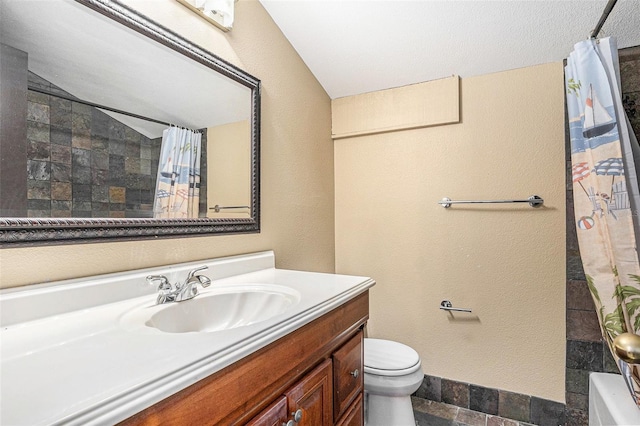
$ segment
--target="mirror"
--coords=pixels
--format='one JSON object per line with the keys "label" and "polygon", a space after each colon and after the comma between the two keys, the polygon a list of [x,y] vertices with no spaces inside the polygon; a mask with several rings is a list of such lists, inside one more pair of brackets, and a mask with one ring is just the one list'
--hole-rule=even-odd
{"label": "mirror", "polygon": [[[113,0],[0,0],[0,243],[3,247],[39,243],[54,243],[248,232],[259,232],[259,183],[260,85],[261,81]],[[201,148],[191,165],[196,171],[180,173],[184,169],[171,169],[172,159],[165,146],[173,133],[188,135],[186,144],[174,152],[188,152],[199,144]],[[172,214],[175,204],[163,205],[161,199],[168,194],[190,204],[190,213]],[[183,175],[188,189],[177,187],[163,192],[161,182],[180,182]],[[188,198],[195,192],[200,198]]]}

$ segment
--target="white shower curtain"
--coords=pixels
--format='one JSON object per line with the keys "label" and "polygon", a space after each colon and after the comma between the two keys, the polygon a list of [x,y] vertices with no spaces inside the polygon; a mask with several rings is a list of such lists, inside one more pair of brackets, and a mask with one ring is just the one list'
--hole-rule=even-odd
{"label": "white shower curtain", "polygon": [[640,371],[637,366],[629,364],[618,358],[613,349],[613,340],[622,333],[640,334],[640,267],[637,245],[640,241],[640,226],[638,212],[640,197],[637,172],[640,158],[638,144],[622,106],[618,57],[615,38],[604,38],[599,40],[591,39],[576,44],[565,69],[565,80],[571,143],[572,175],[576,225],[581,256],[587,280],[595,305],[603,335],[626,381],[634,401],[640,406]]}
{"label": "white shower curtain", "polygon": [[154,218],[196,218],[199,214],[200,164],[201,156],[201,134],[192,130],[176,127],[171,127],[163,131],[163,134],[154,201]]}

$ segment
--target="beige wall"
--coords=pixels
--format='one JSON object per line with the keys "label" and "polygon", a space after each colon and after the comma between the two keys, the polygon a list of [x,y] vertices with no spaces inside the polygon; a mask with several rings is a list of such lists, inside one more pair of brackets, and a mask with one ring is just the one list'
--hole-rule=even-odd
{"label": "beige wall", "polygon": [[459,76],[452,76],[447,78],[394,88],[345,97],[332,100],[332,135],[335,140],[350,137],[360,136],[386,132],[458,123],[460,119],[459,96]]}
{"label": "beige wall", "polygon": [[[565,224],[563,74],[561,62],[460,80],[461,123],[335,140],[336,272],[372,276],[377,282],[371,293],[369,332],[372,337],[389,338],[409,344],[421,354],[425,374],[564,402],[565,332]],[[455,206],[447,210],[436,203],[445,196],[455,199],[490,199],[525,198],[535,193],[546,200],[543,208],[533,209],[526,205]],[[474,309],[472,314],[448,314],[438,309],[442,299],[450,299],[455,306]]]}
{"label": "beige wall", "polygon": [[269,249],[275,249],[278,267],[330,272],[334,271],[333,147],[331,137],[330,99],[257,0],[240,0],[236,5],[236,21],[232,32],[224,33],[199,18],[192,12],[173,0],[127,0],[123,2],[183,36],[242,68],[262,80],[262,133],[261,170],[262,230],[260,234],[153,240],[129,242],[31,247],[0,250],[0,286],[7,287],[61,279]]}
{"label": "beige wall", "polygon": [[232,209],[227,209],[216,212],[212,210],[216,205],[223,206],[251,206],[251,162],[246,160],[251,158],[251,128],[248,120],[207,128],[207,217],[218,218],[250,217],[250,208]]}

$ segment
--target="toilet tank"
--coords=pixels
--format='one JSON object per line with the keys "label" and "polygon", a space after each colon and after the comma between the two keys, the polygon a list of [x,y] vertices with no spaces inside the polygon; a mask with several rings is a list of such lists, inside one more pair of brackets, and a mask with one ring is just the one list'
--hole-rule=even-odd
{"label": "toilet tank", "polygon": [[631,396],[622,376],[617,374],[601,373],[591,373],[589,377],[589,426],[607,426],[640,425],[640,409],[634,402]]}

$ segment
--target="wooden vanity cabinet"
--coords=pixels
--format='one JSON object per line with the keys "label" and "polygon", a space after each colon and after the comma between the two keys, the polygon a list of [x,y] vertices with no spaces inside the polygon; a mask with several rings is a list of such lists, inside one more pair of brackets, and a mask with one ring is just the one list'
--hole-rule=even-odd
{"label": "wooden vanity cabinet", "polygon": [[352,403],[363,391],[363,332],[358,333],[340,348],[332,354],[333,361],[334,383],[333,391],[334,395],[334,418],[337,422]]}
{"label": "wooden vanity cabinet", "polygon": [[[330,359],[327,359],[301,380],[286,393],[289,406],[289,411],[294,417],[297,426],[328,426],[333,425],[332,400],[332,364]],[[296,415],[300,416],[296,422]]]}
{"label": "wooden vanity cabinet", "polygon": [[281,396],[270,406],[247,423],[247,426],[279,426],[286,425],[289,416],[288,405],[286,396]]}
{"label": "wooden vanity cabinet", "polygon": [[355,401],[349,408],[342,418],[336,423],[336,426],[364,426],[364,407],[363,405],[364,397],[362,393],[357,396]]}
{"label": "wooden vanity cabinet", "polygon": [[[332,354],[331,358],[324,361],[292,387],[281,397],[250,421],[246,426],[331,426],[335,424],[354,426],[363,424],[362,402],[363,378],[361,374],[363,366],[363,333],[359,330],[354,336]],[[300,416],[296,421],[296,412]]]}
{"label": "wooden vanity cabinet", "polygon": [[[363,399],[362,362],[363,334],[362,329],[368,318],[369,295],[367,291],[348,302],[252,354],[152,406],[124,421],[121,425],[212,425],[293,426],[350,426],[363,425]],[[289,423],[299,409],[301,415],[300,422]]]}
{"label": "wooden vanity cabinet", "polygon": [[[287,391],[270,406],[252,420],[248,422],[246,426],[329,426],[333,425],[333,419],[331,395],[332,369],[331,360],[327,359]],[[280,408],[284,402],[284,411]],[[277,410],[277,417],[272,415]]]}

